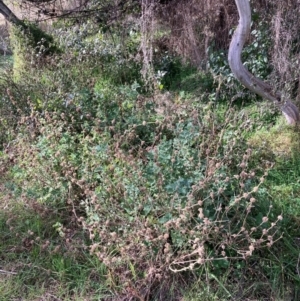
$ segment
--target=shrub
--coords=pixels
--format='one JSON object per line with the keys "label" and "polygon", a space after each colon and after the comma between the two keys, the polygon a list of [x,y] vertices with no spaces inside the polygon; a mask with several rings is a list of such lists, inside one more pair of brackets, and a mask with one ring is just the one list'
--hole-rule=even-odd
{"label": "shrub", "polygon": [[[144,99],[144,107],[136,106],[135,90],[120,88],[117,101],[113,92],[96,86],[97,93],[103,93],[94,112],[82,119],[71,112],[44,112],[43,116],[36,115],[38,132],[28,132],[26,121],[18,127],[20,132],[14,144],[15,159],[11,174],[16,193],[25,195],[51,207],[62,208],[70,213],[88,234],[90,253],[96,256],[105,264],[114,280],[114,290],[120,285],[125,288],[124,294],[131,297],[163,294],[175,273],[200,270],[206,265],[212,265],[218,274],[235,260],[246,260],[263,247],[270,247],[279,239],[278,224],[282,217],[273,215],[272,206],[260,206],[260,185],[264,182],[270,163],[262,163],[257,167],[251,168],[252,151],[242,138],[242,132],[249,127],[249,120],[235,118],[233,109],[228,109],[224,115],[217,116],[207,107],[194,108],[185,104],[170,103],[172,115],[162,105],[163,97],[158,96],[153,100]],[[147,108],[147,101],[152,108],[151,115]]]}

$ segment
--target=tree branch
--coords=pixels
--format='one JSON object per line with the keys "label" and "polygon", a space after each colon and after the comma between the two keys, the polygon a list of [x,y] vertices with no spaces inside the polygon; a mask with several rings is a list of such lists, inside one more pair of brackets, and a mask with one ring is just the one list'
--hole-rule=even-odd
{"label": "tree branch", "polygon": [[239,15],[239,23],[237,28],[234,33],[232,40],[230,44],[228,57],[230,68],[237,79],[246,87],[251,91],[272,102],[281,110],[289,124],[295,124],[300,122],[299,110],[290,100],[282,101],[282,95],[278,92],[274,92],[271,86],[253,75],[246,69],[241,60],[242,50],[250,32],[251,20],[251,12],[249,0],[235,0]]}
{"label": "tree branch", "polygon": [[7,21],[11,22],[16,25],[18,25],[22,23],[20,19],[4,4],[2,0],[0,0],[0,13],[4,16]]}

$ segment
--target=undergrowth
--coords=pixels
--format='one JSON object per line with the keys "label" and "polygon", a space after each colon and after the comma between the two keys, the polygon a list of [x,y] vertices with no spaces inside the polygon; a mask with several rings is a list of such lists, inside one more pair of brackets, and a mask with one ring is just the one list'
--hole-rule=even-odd
{"label": "undergrowth", "polygon": [[[80,44],[68,30],[61,34],[66,38],[65,52],[41,61],[40,57],[31,59],[38,65],[28,65],[25,73],[15,81],[12,69],[2,73],[0,82],[2,147],[0,155],[1,197],[0,225],[1,229],[0,255],[2,264],[0,290],[3,300],[21,299],[106,300],[276,300],[299,295],[298,249],[299,218],[298,189],[299,162],[297,136],[290,128],[270,130],[276,121],[274,114],[249,106],[241,110],[235,104],[234,84],[230,88],[227,104],[225,94],[220,95],[223,83],[218,82],[218,75],[198,71],[175,61],[169,74],[153,91],[145,87],[139,73],[139,63],[124,60],[122,50],[107,36],[98,33],[98,41],[79,33]],[[291,146],[282,150],[277,146],[283,142]],[[183,85],[172,85],[172,77]],[[195,79],[200,79],[199,88],[195,88]],[[99,46],[97,54],[91,51]],[[99,59],[104,66],[96,65]]]}

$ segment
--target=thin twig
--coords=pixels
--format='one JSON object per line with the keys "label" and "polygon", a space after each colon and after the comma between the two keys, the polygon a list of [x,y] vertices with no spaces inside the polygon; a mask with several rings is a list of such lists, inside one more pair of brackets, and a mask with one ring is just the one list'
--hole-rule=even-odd
{"label": "thin twig", "polygon": [[296,268],[298,276],[300,276],[299,267],[300,258],[300,254],[299,254]]}
{"label": "thin twig", "polygon": [[14,272],[8,271],[0,269],[0,273],[5,274],[10,274],[15,275],[18,273]]}

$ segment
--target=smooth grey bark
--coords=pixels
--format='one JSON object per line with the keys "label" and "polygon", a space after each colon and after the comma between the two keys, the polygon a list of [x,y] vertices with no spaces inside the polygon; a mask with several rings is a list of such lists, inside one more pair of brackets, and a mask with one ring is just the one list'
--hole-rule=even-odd
{"label": "smooth grey bark", "polygon": [[282,96],[280,92],[274,92],[271,86],[255,76],[248,71],[243,64],[241,58],[242,50],[250,32],[251,22],[251,12],[249,0],[235,0],[239,15],[239,23],[237,28],[234,33],[233,37],[230,44],[228,57],[230,68],[237,79],[246,87],[253,92],[268,100],[273,102],[281,110],[289,124],[295,124],[300,122],[300,117],[298,107],[289,100],[282,101]]}

